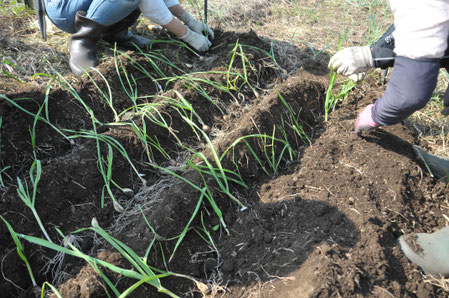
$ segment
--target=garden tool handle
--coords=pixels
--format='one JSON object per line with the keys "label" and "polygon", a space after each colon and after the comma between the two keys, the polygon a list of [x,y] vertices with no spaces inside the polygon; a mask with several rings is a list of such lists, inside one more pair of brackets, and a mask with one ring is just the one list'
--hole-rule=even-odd
{"label": "garden tool handle", "polygon": [[43,39],[46,40],[47,38],[46,27],[45,16],[46,14],[44,0],[36,0],[37,14],[39,26],[41,33]]}
{"label": "garden tool handle", "polygon": [[207,26],[207,15],[208,9],[207,0],[204,0],[204,22]]}

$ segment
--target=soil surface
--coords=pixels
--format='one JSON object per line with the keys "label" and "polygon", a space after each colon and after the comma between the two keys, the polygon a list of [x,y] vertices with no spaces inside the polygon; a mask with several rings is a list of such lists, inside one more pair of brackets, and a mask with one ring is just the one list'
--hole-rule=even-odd
{"label": "soil surface", "polygon": [[[178,295],[186,297],[355,297],[433,297],[445,294],[443,289],[425,280],[421,271],[404,257],[397,245],[398,236],[412,232],[430,232],[444,226],[442,210],[447,209],[449,197],[447,184],[431,178],[412,150],[412,145],[419,144],[415,135],[402,124],[367,132],[358,138],[352,130],[358,110],[378,98],[385,88],[374,74],[358,85],[324,123],[323,116],[325,94],[328,83],[327,56],[292,47],[301,67],[293,73],[286,58],[273,48],[271,41],[252,33],[217,32],[212,50],[201,57],[175,43],[156,43],[149,55],[137,52],[121,52],[115,61],[112,56],[82,78],[68,76],[42,84],[21,83],[6,75],[0,79],[1,163],[3,183],[0,211],[16,232],[44,238],[33,216],[17,195],[17,177],[31,186],[29,171],[35,158],[42,163],[42,177],[37,186],[36,209],[53,242],[63,243],[56,227],[65,235],[90,225],[93,217],[111,235],[125,243],[140,256],[146,255],[149,246],[148,262],[153,267],[193,277],[197,282],[180,276],[161,278],[163,286]],[[40,286],[46,280],[57,286],[63,297],[108,297],[101,276],[83,260],[68,256],[61,263],[54,260],[56,252],[22,240],[25,254]],[[2,297],[33,297],[35,292],[25,265],[18,255],[6,225],[0,224],[1,283]],[[126,269],[133,267],[101,237],[89,230],[73,234],[72,241],[82,252]],[[111,166],[112,192],[123,210],[113,204],[104,188],[105,182],[99,170],[98,155],[106,162],[109,148],[84,134],[95,129],[102,140],[115,140]],[[231,178],[227,187],[234,200],[204,167],[202,174],[188,164],[204,166],[201,155],[214,162],[208,139],[222,159],[222,167],[242,176],[226,173]],[[206,183],[224,218],[220,221],[210,203],[185,180],[202,188]],[[131,297],[166,297],[150,286],[141,285]],[[106,270],[106,274],[122,291],[134,283]],[[178,248],[173,238],[182,233],[198,205],[199,211]],[[147,135],[147,144],[143,143],[131,124],[141,128]],[[111,50],[103,44],[100,50],[110,54]],[[166,34],[160,31],[158,38],[168,40]],[[246,75],[229,75],[229,69]],[[297,130],[300,124],[309,140]],[[153,165],[169,169],[176,177]],[[147,108],[146,113],[136,109],[136,105]],[[266,138],[248,137],[266,133]],[[163,151],[149,143],[158,142]],[[204,129],[205,136],[193,128]],[[120,188],[130,189],[126,195]],[[268,56],[274,53],[276,62]],[[35,133],[35,145],[30,136]]]}

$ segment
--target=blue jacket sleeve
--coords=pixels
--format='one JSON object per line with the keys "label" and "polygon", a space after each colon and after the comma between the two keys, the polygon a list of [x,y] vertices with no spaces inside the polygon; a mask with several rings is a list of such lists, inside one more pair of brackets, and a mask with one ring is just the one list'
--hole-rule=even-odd
{"label": "blue jacket sleeve", "polygon": [[440,65],[440,59],[414,59],[399,56],[395,57],[394,69],[392,73],[385,92],[383,96],[376,101],[372,111],[373,120],[380,125],[393,125],[403,120],[416,111],[424,107],[430,99],[436,86]]}

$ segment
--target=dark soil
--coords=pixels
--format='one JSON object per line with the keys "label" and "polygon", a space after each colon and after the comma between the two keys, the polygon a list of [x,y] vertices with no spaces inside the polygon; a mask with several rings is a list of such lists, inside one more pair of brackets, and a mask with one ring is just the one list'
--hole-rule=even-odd
{"label": "dark soil", "polygon": [[[395,297],[433,297],[445,294],[442,288],[425,282],[420,271],[401,254],[396,241],[401,234],[412,232],[429,232],[443,226],[442,211],[449,199],[447,185],[430,177],[411,150],[417,139],[404,125],[398,125],[369,132],[358,138],[353,131],[353,123],[359,109],[374,101],[385,88],[374,75],[356,87],[325,123],[322,116],[325,90],[328,84],[327,57],[296,49],[302,66],[295,74],[287,75],[288,64],[278,55],[279,68],[261,49],[270,53],[271,43],[253,33],[217,32],[213,48],[201,60],[187,49],[171,44],[156,44],[152,51],[167,56],[177,68],[138,53],[127,52],[118,57],[124,63],[118,74],[112,56],[97,67],[108,83],[96,72],[90,72],[92,78],[65,77],[98,121],[95,126],[100,135],[118,140],[143,178],[139,178],[126,159],[115,148],[111,179],[120,187],[133,189],[134,194],[131,199],[114,186],[113,192],[125,211],[117,212],[107,194],[103,206],[101,200],[104,182],[98,168],[97,144],[93,139],[73,137],[93,128],[91,114],[74,95],[54,80],[48,88],[29,83],[22,84],[4,75],[0,80],[1,150],[1,168],[9,167],[2,175],[4,182],[0,212],[18,233],[43,237],[34,217],[17,195],[17,178],[28,181],[30,167],[34,159],[30,131],[36,131],[36,158],[42,162],[42,178],[38,185],[36,209],[51,237],[56,243],[63,242],[55,228],[67,234],[90,225],[94,216],[105,230],[143,256],[154,239],[148,260],[153,267],[191,276],[201,283],[196,284],[185,278],[166,277],[161,280],[164,287],[181,296],[268,297],[350,297],[354,296]],[[279,144],[275,147],[268,141],[268,155],[284,156],[275,172],[270,168],[266,159],[257,162],[248,146],[261,158],[265,155],[262,139],[249,138],[246,146],[242,141],[222,159],[223,167],[240,173],[246,185],[230,183],[229,190],[246,208],[242,208],[222,192],[214,179],[186,167],[185,149],[179,142],[202,153],[212,162],[213,158],[204,136],[198,136],[166,98],[182,97],[190,102],[196,114],[191,115],[194,122],[206,131],[219,155],[240,138],[254,134],[274,135],[289,142],[294,154],[292,160]],[[59,272],[54,264],[49,270],[42,270],[56,252],[22,241],[39,285],[47,280],[58,286],[63,297],[108,297],[99,275],[82,260],[66,256]],[[18,256],[6,225],[0,224],[0,243],[2,279],[0,285],[2,297],[33,296],[32,285],[24,264]],[[228,54],[238,43],[259,48],[243,47],[247,59],[244,65],[237,54],[232,68],[243,73],[244,66],[248,69],[250,88],[241,78],[236,80],[237,90],[226,92],[204,83],[189,85],[187,80],[173,82],[163,78],[192,72],[212,72],[195,74],[195,78],[208,79],[226,87],[229,78],[221,72],[227,70],[232,57]],[[180,234],[189,221],[201,194],[185,182],[152,167],[150,163],[165,167],[202,188],[206,182],[223,216],[228,232],[220,222],[209,203],[204,201],[186,236],[169,263],[177,240],[166,240]],[[126,268],[132,268],[110,245],[92,232],[82,232],[78,240],[79,248],[85,253]],[[168,128],[164,128],[130,110],[117,119],[100,90],[107,94],[110,87],[114,109],[121,113],[134,106],[129,90],[137,92],[137,104],[156,103],[159,114],[153,110],[150,114],[166,121]],[[148,136],[160,143],[167,156],[153,147],[148,151],[129,125],[111,125],[117,121],[145,126]],[[311,141],[302,140],[292,127],[291,115],[280,99],[280,94],[291,107]],[[159,295],[152,287],[143,285],[131,297],[155,297]],[[134,282],[105,271],[122,291]],[[72,138],[66,138],[44,121],[36,121],[29,113],[36,114],[44,103],[41,116]],[[199,237],[203,228],[209,231],[216,247]],[[99,152],[106,159],[107,148],[103,143]],[[135,78],[130,89],[126,78]],[[109,48],[101,48],[104,54],[112,54]],[[149,229],[142,212],[155,232]],[[144,70],[158,81],[149,79]],[[199,156],[191,160],[199,164]]]}

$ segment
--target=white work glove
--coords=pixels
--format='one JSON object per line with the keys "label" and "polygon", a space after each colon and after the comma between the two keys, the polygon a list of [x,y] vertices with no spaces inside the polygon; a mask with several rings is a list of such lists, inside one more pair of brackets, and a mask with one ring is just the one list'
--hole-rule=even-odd
{"label": "white work glove", "polygon": [[187,33],[183,36],[178,38],[187,43],[191,46],[196,50],[200,52],[204,52],[208,50],[211,45],[211,42],[206,37],[191,30],[187,27]]}
{"label": "white work glove", "polygon": [[212,41],[213,41],[214,37],[214,33],[210,27],[206,24],[198,21],[194,18],[187,12],[186,12],[179,16],[179,19],[185,23],[190,29],[197,33],[205,35]]}
{"label": "white work glove", "polygon": [[361,72],[363,73],[358,73],[350,75],[349,78],[354,81],[357,82],[361,81],[365,78],[366,74],[366,72]]}
{"label": "white work glove", "polygon": [[371,51],[369,46],[365,46],[363,47],[351,47],[343,49],[338,52],[330,59],[328,67],[330,68],[333,67],[334,71],[340,74],[347,76],[359,73],[364,72],[374,67],[374,62]]}

